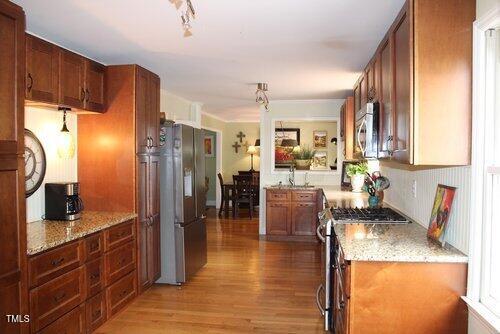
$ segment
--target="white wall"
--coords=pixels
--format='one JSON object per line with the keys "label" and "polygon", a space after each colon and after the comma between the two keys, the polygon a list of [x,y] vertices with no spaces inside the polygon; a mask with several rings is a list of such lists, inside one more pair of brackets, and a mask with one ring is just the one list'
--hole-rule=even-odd
{"label": "white wall", "polygon": [[[440,184],[457,187],[454,199],[453,205],[445,238],[448,243],[468,255],[469,225],[470,197],[470,184],[471,174],[470,167],[462,167],[444,168],[413,171],[388,167],[382,164],[381,169],[382,174],[388,177],[391,182],[390,188],[385,191],[384,201],[397,208],[423,226],[427,229],[437,185]],[[416,197],[413,197],[412,190],[413,181],[416,181]]]}
{"label": "white wall", "polygon": [[[45,213],[45,198],[44,185],[48,182],[73,182],[77,181],[77,150],[75,150],[75,156],[70,159],[61,159],[57,154],[57,136],[61,129],[63,116],[62,112],[56,110],[31,107],[25,107],[25,127],[35,133],[44,148],[47,161],[46,174],[43,183],[38,190],[27,199],[26,207],[27,213],[27,222],[39,221]],[[67,126],[71,133],[74,134],[75,144],[77,144],[77,115],[67,114]]]}
{"label": "white wall", "polygon": [[[340,109],[344,101],[341,99],[334,99],[330,100],[315,100],[301,101],[297,100],[281,101],[271,101],[269,107],[269,112],[262,107],[260,113],[260,137],[261,141],[260,154],[260,219],[259,234],[266,234],[265,193],[263,187],[267,185],[275,184],[281,181],[287,184],[288,173],[279,173],[273,172],[272,159],[272,143],[274,140],[273,122],[277,119],[301,119],[306,118],[310,119],[331,117],[340,118]],[[308,173],[308,181],[314,185],[336,185],[340,184],[340,173],[311,172]],[[296,182],[301,185],[304,181],[304,173],[296,173]],[[339,158],[339,166],[341,162]]]}

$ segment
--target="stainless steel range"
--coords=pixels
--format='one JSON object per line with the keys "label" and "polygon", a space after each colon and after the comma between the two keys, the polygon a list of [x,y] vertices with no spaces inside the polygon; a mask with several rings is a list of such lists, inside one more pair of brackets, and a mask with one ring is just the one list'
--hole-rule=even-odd
{"label": "stainless steel range", "polygon": [[407,224],[411,222],[408,219],[391,208],[327,208],[318,214],[320,224],[317,229],[317,236],[323,244],[322,261],[322,282],[318,287],[316,293],[316,302],[319,309],[324,318],[324,325],[325,331],[339,332],[342,333],[345,326],[343,314],[345,314],[344,308],[346,304],[347,295],[342,284],[344,275],[345,261],[337,238],[335,234],[334,226],[338,224]]}

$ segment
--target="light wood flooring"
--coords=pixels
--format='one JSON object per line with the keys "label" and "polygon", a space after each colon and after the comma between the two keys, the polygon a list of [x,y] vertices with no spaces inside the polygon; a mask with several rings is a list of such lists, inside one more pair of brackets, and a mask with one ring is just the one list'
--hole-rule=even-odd
{"label": "light wood flooring", "polygon": [[191,281],[180,287],[156,284],[140,296],[120,313],[96,331],[101,334],[142,334],[165,333],[324,333],[322,329],[322,319],[315,305],[315,291],[321,279],[320,250],[319,244],[312,243],[259,241],[258,232],[258,219],[241,218],[236,220],[216,218],[215,209],[210,209],[207,220],[208,242],[208,263]]}

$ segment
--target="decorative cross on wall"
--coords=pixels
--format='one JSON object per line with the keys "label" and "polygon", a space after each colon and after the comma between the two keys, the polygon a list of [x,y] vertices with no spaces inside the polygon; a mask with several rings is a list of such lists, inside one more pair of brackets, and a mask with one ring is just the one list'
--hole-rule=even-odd
{"label": "decorative cross on wall", "polygon": [[236,135],[237,139],[238,137],[240,141],[241,144],[243,139],[243,138],[247,136],[241,131]]}
{"label": "decorative cross on wall", "polygon": [[239,147],[241,147],[240,143],[239,145],[237,141],[235,141],[234,145],[231,146],[234,147],[235,151],[235,153],[239,153],[238,152]]}

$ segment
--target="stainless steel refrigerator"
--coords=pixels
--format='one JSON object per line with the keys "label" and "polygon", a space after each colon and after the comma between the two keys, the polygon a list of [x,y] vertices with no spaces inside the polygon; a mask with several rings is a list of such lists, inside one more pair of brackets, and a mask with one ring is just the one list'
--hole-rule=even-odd
{"label": "stainless steel refrigerator", "polygon": [[206,202],[205,177],[204,137],[203,130],[180,124],[163,126],[162,131],[165,135],[162,146],[160,163],[161,173],[160,185],[161,213],[161,276],[157,283],[179,284],[184,283],[201,268],[207,263],[207,242],[205,220],[205,208]]}

